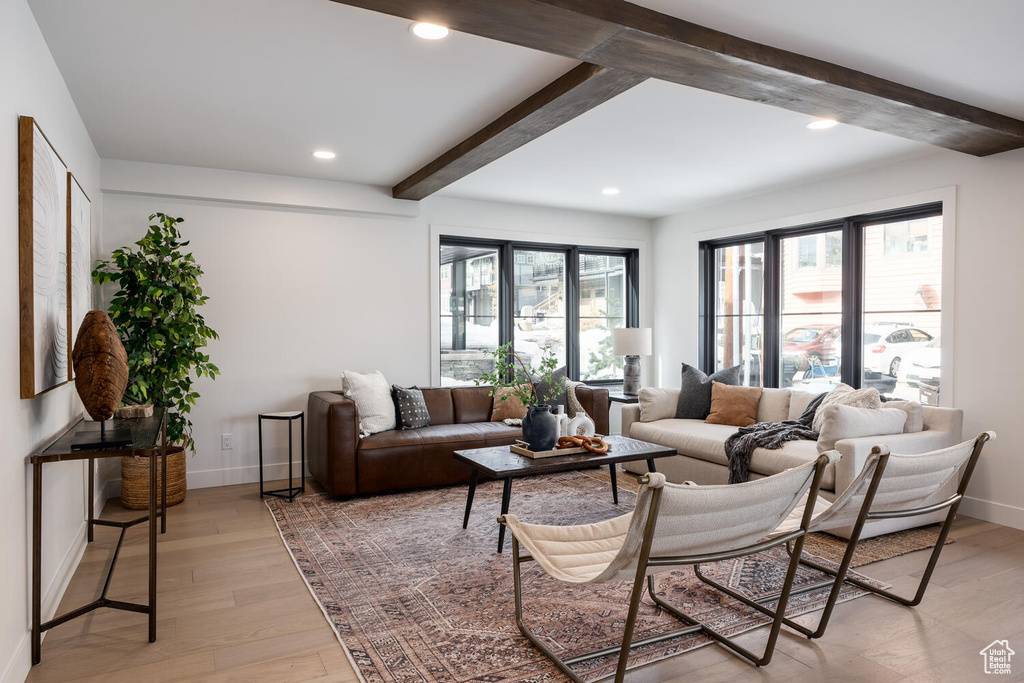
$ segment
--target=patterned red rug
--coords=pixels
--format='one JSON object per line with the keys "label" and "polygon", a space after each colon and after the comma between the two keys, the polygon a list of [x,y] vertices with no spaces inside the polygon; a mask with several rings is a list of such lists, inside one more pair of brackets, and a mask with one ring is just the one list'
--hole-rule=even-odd
{"label": "patterned red rug", "polygon": [[[510,539],[503,554],[496,553],[501,484],[493,482],[479,485],[468,530],[461,529],[467,488],[455,487],[341,501],[322,495],[303,496],[292,503],[276,500],[268,502],[286,545],[363,680],[371,683],[401,681],[523,683],[565,680],[564,676],[519,633],[514,621]],[[530,627],[564,657],[620,642],[630,582],[567,588],[528,564],[524,566],[524,611]],[[612,505],[609,485],[584,473],[567,473],[514,480],[511,510],[526,521],[564,525],[594,522],[628,512],[636,497],[620,488],[620,506]],[[766,618],[704,585],[687,568],[657,576],[659,593],[686,612],[728,635],[764,625]],[[778,547],[775,551],[703,567],[708,576],[753,596],[767,594],[781,587],[788,557]],[[629,665],[634,668],[708,644],[709,638],[697,634],[635,650]],[[680,626],[645,596],[637,626],[636,640]],[[573,669],[585,680],[595,681],[614,672],[613,657],[581,664]],[[787,614],[796,615],[822,607],[827,592],[820,590],[792,599]],[[802,568],[796,585],[820,580],[823,575]],[[864,593],[850,588],[842,601]]]}

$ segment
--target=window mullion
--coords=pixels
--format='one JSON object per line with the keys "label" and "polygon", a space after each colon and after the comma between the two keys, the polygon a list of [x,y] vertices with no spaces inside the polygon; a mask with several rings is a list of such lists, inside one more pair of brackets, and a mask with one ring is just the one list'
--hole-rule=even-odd
{"label": "window mullion", "polygon": [[762,355],[763,353],[762,382],[763,386],[776,388],[780,386],[781,344],[781,236],[774,234],[766,234],[764,242],[764,290]]}
{"label": "window mullion", "polygon": [[579,381],[581,363],[580,358],[580,347],[579,332],[580,328],[579,307],[580,286],[579,251],[578,247],[572,246],[565,251],[566,264],[565,301],[566,315],[566,371],[569,378],[575,381]]}

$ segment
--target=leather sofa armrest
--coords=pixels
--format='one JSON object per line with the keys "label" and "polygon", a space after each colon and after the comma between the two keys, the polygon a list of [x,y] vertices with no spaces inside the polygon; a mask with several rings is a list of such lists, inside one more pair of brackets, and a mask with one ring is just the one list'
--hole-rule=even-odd
{"label": "leather sofa armrest", "polygon": [[597,387],[577,386],[576,391],[577,398],[583,408],[594,421],[596,434],[608,435],[609,425],[609,393],[607,389]]}
{"label": "leather sofa armrest", "polygon": [[324,391],[309,393],[307,413],[308,424],[308,466],[311,474],[333,496],[352,496],[358,493],[356,460],[359,440],[359,415],[355,402],[337,393]]}

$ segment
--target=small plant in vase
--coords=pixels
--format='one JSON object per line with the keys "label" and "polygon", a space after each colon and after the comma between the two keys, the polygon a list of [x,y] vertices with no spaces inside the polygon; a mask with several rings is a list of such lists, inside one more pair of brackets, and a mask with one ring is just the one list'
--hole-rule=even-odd
{"label": "small plant in vase", "polygon": [[[539,366],[536,370],[513,349],[513,344],[509,342],[498,347],[492,352],[484,352],[494,357],[495,363],[493,372],[483,374],[476,381],[476,385],[491,385],[490,395],[503,402],[514,396],[528,409],[522,421],[523,437],[532,451],[543,451],[552,449],[558,440],[558,419],[551,410],[550,402],[559,394],[559,387],[555,375],[558,365],[557,358],[549,348],[545,348]],[[508,388],[508,392],[496,393],[498,388]]]}
{"label": "small plant in vase", "polygon": [[[109,261],[101,261],[92,273],[96,284],[114,283],[120,287],[109,302],[109,315],[117,330],[128,356],[129,382],[123,398],[125,404],[151,404],[167,407],[168,473],[168,504],[180,502],[186,494],[184,450],[194,448],[189,412],[199,397],[193,386],[196,378],[215,378],[220,372],[203,351],[208,342],[219,337],[207,324],[197,309],[208,301],[199,284],[203,272],[192,254],[182,251],[187,245],[176,226],[184,220],[157,212],[149,217],[151,223],[145,236],[134,244],[139,248],[125,247],[114,250]],[[123,458],[122,463],[122,502],[129,508],[147,507],[148,500],[136,500],[133,492],[138,488],[148,498],[148,458]]]}

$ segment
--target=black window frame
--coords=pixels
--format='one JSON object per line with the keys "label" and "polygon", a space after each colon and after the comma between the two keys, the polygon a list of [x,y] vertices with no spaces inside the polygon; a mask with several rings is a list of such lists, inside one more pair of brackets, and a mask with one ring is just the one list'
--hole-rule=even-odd
{"label": "black window frame", "polygon": [[[566,335],[566,373],[569,380],[578,381],[581,367],[579,337],[579,303],[580,281],[579,260],[581,255],[616,256],[625,258],[625,318],[627,327],[639,327],[639,249],[523,241],[440,235],[438,249],[448,246],[495,249],[498,254],[499,303],[498,318],[499,345],[514,341],[515,313],[513,306],[514,290],[514,255],[517,250],[539,251],[565,254]],[[619,385],[624,380],[620,377],[598,380],[586,380],[587,385]]]}
{"label": "black window frame", "polygon": [[[699,242],[700,287],[699,292],[699,327],[698,364],[704,372],[710,374],[715,368],[715,343],[716,308],[715,291],[715,253],[717,249],[750,244],[762,243],[764,256],[763,273],[764,291],[761,383],[766,388],[779,388],[781,352],[782,239],[814,235],[837,231],[842,231],[842,334],[844,338],[861,339],[863,335],[864,297],[864,230],[869,225],[926,218],[943,215],[943,202],[934,202],[891,210],[857,215],[815,223],[762,231]],[[863,344],[843,344],[840,376],[841,382],[860,389],[863,363]]]}

